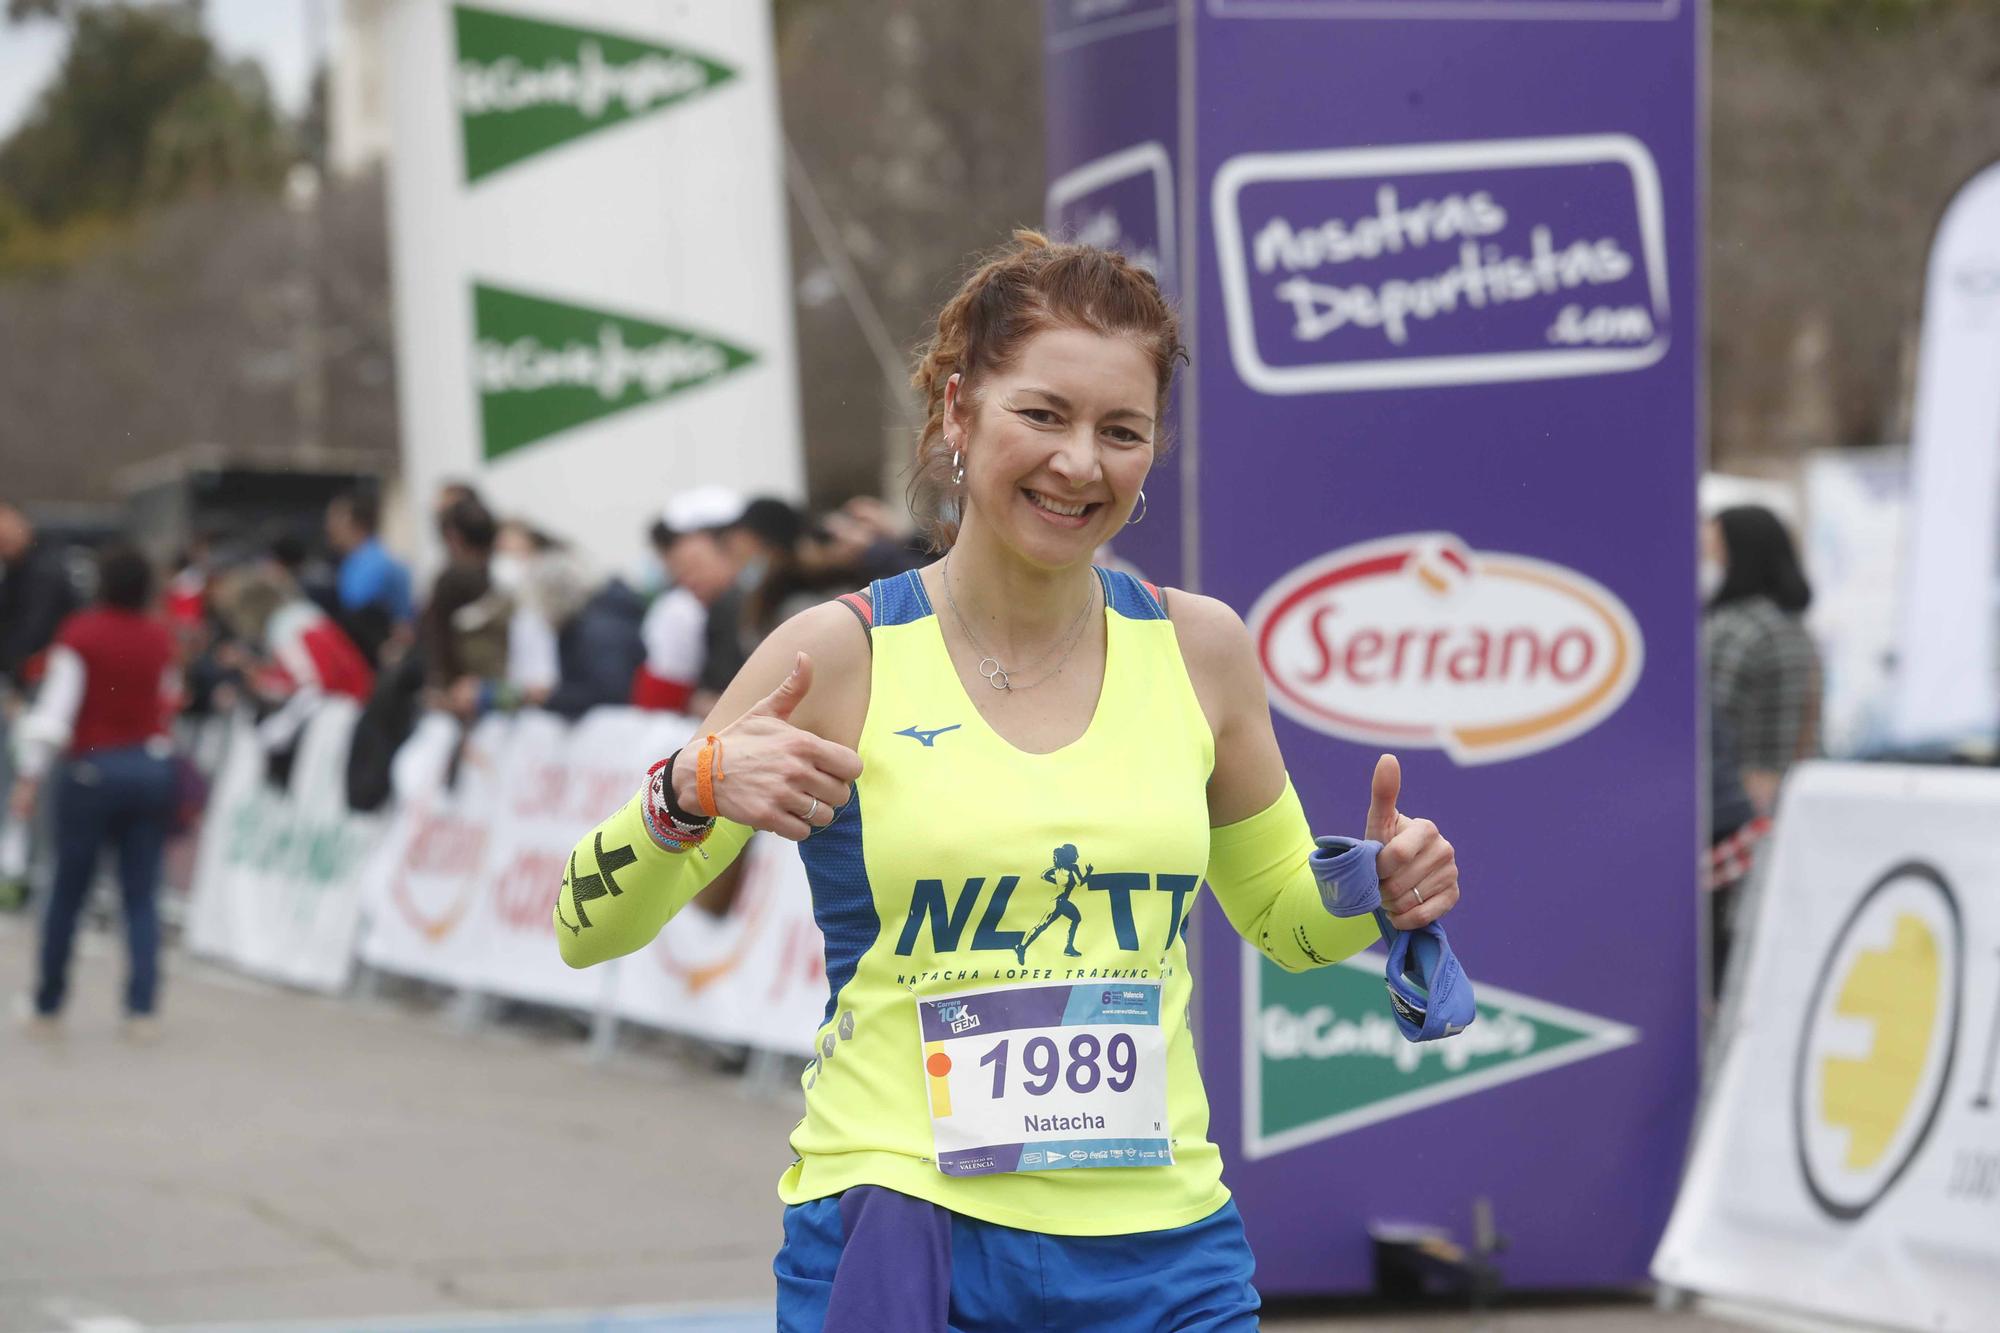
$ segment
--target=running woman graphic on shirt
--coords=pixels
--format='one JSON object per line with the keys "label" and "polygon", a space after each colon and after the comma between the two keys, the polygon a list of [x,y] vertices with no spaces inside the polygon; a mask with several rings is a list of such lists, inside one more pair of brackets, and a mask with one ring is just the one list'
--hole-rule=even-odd
{"label": "running woman graphic on shirt", "polygon": [[1053,865],[1041,875],[1044,880],[1054,885],[1059,874],[1065,878],[1047,915],[1016,948],[1017,960],[1024,965],[1026,951],[1058,918],[1067,918],[1069,926],[1064,952],[1069,957],[1083,956],[1075,947],[1076,933],[1081,924],[1080,911],[1071,900],[1076,889],[1087,884],[1095,866],[1087,863],[1078,871],[1079,852],[1075,844],[1064,844],[1052,853]]}

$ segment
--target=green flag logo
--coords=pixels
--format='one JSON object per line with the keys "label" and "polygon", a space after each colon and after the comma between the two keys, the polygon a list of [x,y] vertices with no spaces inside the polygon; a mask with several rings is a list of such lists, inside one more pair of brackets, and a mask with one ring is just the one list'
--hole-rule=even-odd
{"label": "green flag logo", "polygon": [[458,56],[456,98],[461,117],[468,183],[557,145],[701,94],[735,77],[738,72],[712,59],[675,47],[460,5],[454,7]]}
{"label": "green flag logo", "polygon": [[1290,974],[1245,948],[1245,1152],[1251,1159],[1268,1156],[1636,1043],[1641,1034],[1634,1028],[1484,984],[1476,985],[1478,1020],[1465,1032],[1442,1041],[1418,1044],[1405,1041],[1390,1014],[1379,951],[1370,951],[1332,967]]}
{"label": "green flag logo", "polygon": [[634,407],[656,402],[720,378],[756,361],[752,352],[700,332],[475,284],[474,376],[480,396],[485,459],[490,460],[559,432]]}

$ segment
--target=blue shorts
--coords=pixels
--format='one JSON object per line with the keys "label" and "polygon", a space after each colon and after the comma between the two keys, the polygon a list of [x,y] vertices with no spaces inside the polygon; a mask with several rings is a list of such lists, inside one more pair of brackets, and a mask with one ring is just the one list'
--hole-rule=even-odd
{"label": "blue shorts", "polygon": [[779,1333],[881,1333],[972,1333],[1087,1329],[1121,1333],[1226,1333],[1257,1329],[1260,1300],[1252,1284],[1253,1260],[1233,1201],[1199,1222],[1168,1230],[1109,1236],[1059,1236],[1019,1230],[957,1215],[939,1206],[879,1187],[865,1186],[785,1209],[784,1243],[775,1261]]}

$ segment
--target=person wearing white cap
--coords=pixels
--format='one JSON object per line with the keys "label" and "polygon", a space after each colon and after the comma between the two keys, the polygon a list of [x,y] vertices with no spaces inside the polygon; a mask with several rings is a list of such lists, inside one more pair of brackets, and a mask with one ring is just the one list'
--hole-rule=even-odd
{"label": "person wearing white cap", "polygon": [[649,535],[673,585],[653,601],[641,628],[647,657],[633,679],[632,703],[638,707],[678,712],[701,711],[709,701],[696,700],[697,687],[711,649],[708,607],[734,584],[738,566],[717,534],[737,521],[745,508],[742,496],[719,486],[701,486],[674,496]]}

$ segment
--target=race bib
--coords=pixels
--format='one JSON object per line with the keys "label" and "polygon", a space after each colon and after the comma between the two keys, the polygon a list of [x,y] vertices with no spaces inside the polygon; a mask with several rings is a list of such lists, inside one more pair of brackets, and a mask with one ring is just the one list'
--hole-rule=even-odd
{"label": "race bib", "polygon": [[923,1060],[938,1169],[953,1176],[1098,1167],[1165,1166],[1173,1162],[1167,1118],[1165,1045],[1160,1026],[1161,989],[1157,983],[1092,982],[1041,986],[1006,986],[918,1000]]}

